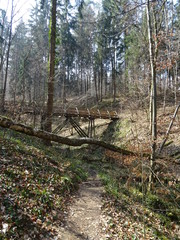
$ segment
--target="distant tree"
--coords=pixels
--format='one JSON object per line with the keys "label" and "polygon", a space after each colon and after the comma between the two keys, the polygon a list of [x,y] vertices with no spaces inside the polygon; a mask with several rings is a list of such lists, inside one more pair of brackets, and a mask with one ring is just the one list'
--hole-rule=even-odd
{"label": "distant tree", "polygon": [[6,12],[4,10],[0,9],[0,97],[2,97],[3,87],[3,68],[5,61],[5,55],[7,43],[6,38],[7,38],[8,26],[6,15]]}
{"label": "distant tree", "polygon": [[31,94],[30,90],[31,80],[29,64],[30,55],[31,53],[31,49],[30,42],[27,35],[27,29],[25,24],[22,20],[15,30],[13,39],[11,45],[10,64],[9,76],[10,78],[10,93],[13,98],[14,102],[14,106],[15,105],[17,96],[21,101],[21,105],[23,106],[27,98],[27,93],[30,101],[31,101]]}
{"label": "distant tree", "polygon": [[1,101],[1,105],[0,107],[3,112],[5,108],[6,87],[7,88],[8,71],[9,67],[9,61],[10,51],[12,39],[12,34],[13,18],[15,13],[14,12],[14,4],[13,0],[12,0],[11,5],[11,15],[10,22],[8,28],[8,37],[7,44],[6,61],[5,74],[3,84],[2,96]]}
{"label": "distant tree", "polygon": [[92,73],[93,65],[93,54],[95,46],[94,47],[95,26],[94,27],[95,21],[95,14],[90,4],[86,3],[85,3],[82,10],[81,15],[82,13],[82,18],[78,13],[77,17],[77,21],[75,29],[75,37],[77,45],[76,54],[76,65],[78,77],[78,92],[81,94],[86,94],[90,87],[92,79],[91,77]]}
{"label": "distant tree", "polygon": [[45,105],[45,103],[47,95],[47,88],[48,66],[49,44],[48,36],[49,14],[49,5],[48,0],[44,0],[43,8],[42,6],[37,3],[31,11],[30,19],[28,24],[30,29],[31,35],[31,57],[30,61],[31,69],[30,74],[31,72],[32,84],[31,88],[32,94],[32,100],[34,104],[39,105],[39,107]]}
{"label": "distant tree", "polygon": [[74,63],[76,47],[76,42],[72,32],[74,27],[74,18],[71,14],[72,8],[70,1],[62,1],[60,6],[58,7],[57,30],[57,35],[56,46],[57,44],[56,64],[59,77],[58,80],[58,84],[56,84],[57,88],[56,95],[62,97],[63,106],[64,105],[66,101],[66,95],[70,93],[70,91],[73,95],[74,89],[72,86],[73,81],[72,77],[73,75]]}

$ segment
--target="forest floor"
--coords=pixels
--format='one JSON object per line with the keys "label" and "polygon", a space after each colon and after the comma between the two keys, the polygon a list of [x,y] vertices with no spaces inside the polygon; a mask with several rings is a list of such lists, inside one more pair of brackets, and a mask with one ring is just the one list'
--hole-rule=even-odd
{"label": "forest floor", "polygon": [[[47,147],[39,140],[8,130],[0,129],[0,240],[18,239],[65,240],[87,239],[92,240],[121,240],[130,239],[145,240],[155,239],[168,240],[180,240],[180,207],[180,187],[179,183],[180,169],[179,161],[180,157],[180,128],[178,115],[168,141],[169,145],[163,150],[163,158],[157,159],[156,164],[156,177],[151,194],[147,192],[148,172],[149,159],[136,156],[125,156],[95,147],[82,147],[78,148],[61,146],[55,144],[51,147]],[[150,152],[150,145],[149,124],[147,111],[127,109],[120,112],[120,121],[113,122],[96,120],[96,137],[127,149],[143,152]],[[164,115],[161,108],[158,112],[158,144],[162,141],[172,115],[175,108],[169,107]],[[70,136],[69,129],[64,129],[63,136]],[[84,129],[88,128],[84,122]]]}

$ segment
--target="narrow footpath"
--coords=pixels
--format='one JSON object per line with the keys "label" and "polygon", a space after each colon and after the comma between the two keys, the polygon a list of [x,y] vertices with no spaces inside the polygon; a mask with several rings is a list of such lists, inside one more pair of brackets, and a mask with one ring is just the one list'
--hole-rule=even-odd
{"label": "narrow footpath", "polygon": [[62,240],[103,240],[107,239],[105,233],[103,233],[104,225],[105,221],[104,217],[101,212],[102,204],[102,196],[104,189],[101,182],[94,171],[91,171],[91,175],[86,181],[81,184],[77,193],[75,197],[74,203],[70,207],[69,212],[65,220],[64,226],[60,227],[59,230],[58,235],[55,239]]}

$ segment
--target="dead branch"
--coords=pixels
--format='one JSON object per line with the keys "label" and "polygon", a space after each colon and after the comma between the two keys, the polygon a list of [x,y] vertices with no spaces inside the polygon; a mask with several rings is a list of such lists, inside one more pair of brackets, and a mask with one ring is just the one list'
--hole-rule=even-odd
{"label": "dead branch", "polygon": [[162,151],[162,149],[163,149],[168,138],[172,127],[177,114],[180,106],[180,103],[176,108],[173,116],[171,120],[168,128],[164,139],[160,146],[158,153],[159,155]]}

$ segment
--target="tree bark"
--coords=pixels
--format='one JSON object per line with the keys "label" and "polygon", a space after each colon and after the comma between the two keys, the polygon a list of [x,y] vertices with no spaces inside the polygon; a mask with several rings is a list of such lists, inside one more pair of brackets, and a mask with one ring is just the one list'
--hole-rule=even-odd
{"label": "tree bark", "polygon": [[37,130],[25,125],[13,122],[12,120],[2,116],[0,116],[0,127],[6,128],[22,133],[27,135],[32,136],[48,141],[52,141],[63,144],[71,146],[81,146],[85,144],[95,145],[101,147],[105,148],[112,151],[118,152],[125,155],[132,155],[136,156],[140,155],[145,157],[149,157],[149,154],[147,153],[143,153],[143,154],[135,152],[132,152],[102,141],[97,140],[89,138],[72,139],[64,137],[59,136],[52,133],[47,132],[42,130]]}

